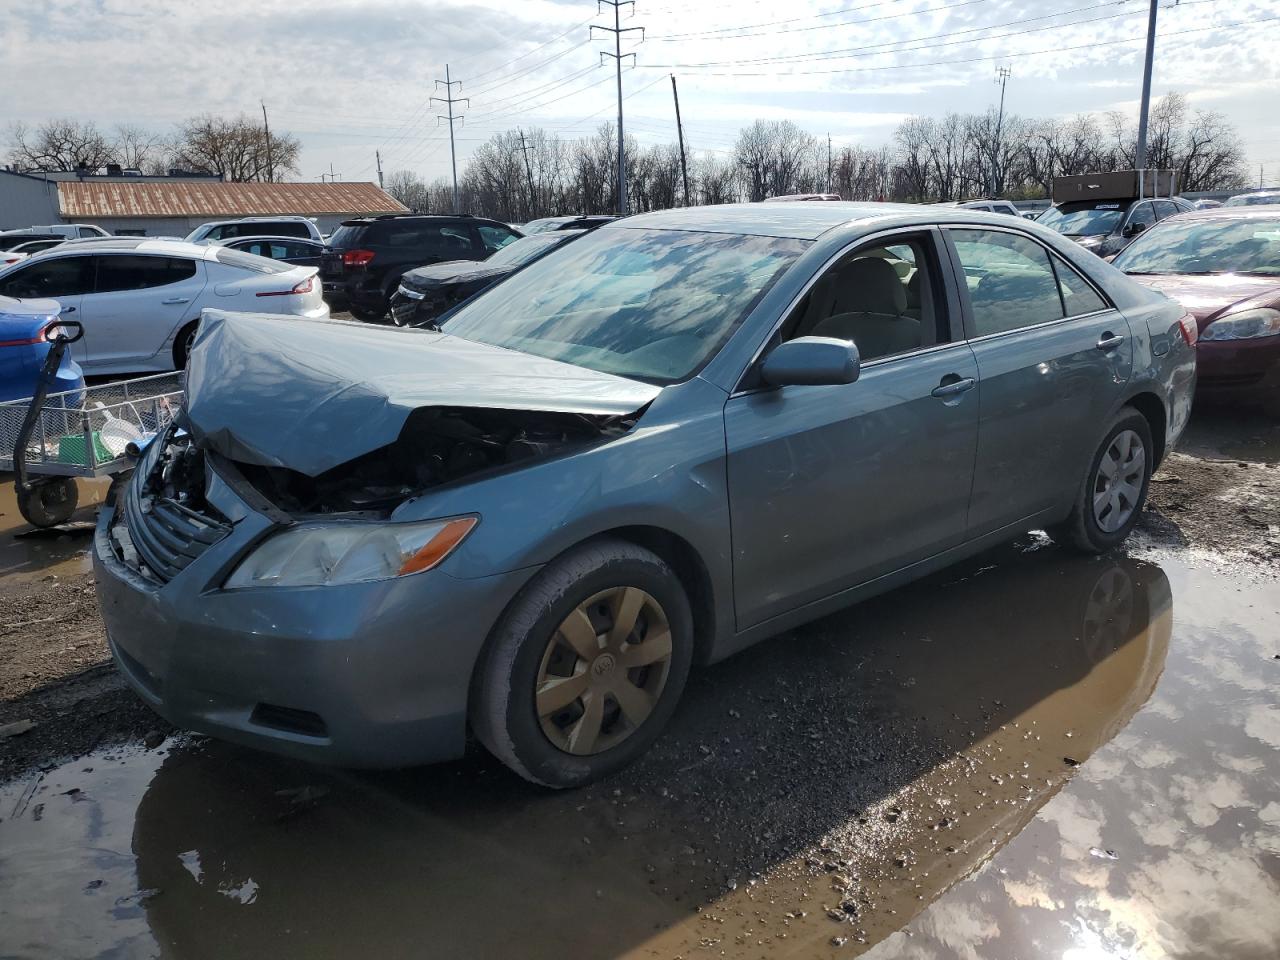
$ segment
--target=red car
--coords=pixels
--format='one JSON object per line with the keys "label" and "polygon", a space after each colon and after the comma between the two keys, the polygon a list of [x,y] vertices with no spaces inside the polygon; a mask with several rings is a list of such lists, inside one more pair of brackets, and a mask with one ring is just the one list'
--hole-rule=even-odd
{"label": "red car", "polygon": [[1197,347],[1198,390],[1208,396],[1221,396],[1259,404],[1271,414],[1280,418],[1280,205],[1210,209],[1175,216],[1146,232],[1115,258],[1113,264],[1137,280],[1179,301],[1197,320],[1199,335]]}

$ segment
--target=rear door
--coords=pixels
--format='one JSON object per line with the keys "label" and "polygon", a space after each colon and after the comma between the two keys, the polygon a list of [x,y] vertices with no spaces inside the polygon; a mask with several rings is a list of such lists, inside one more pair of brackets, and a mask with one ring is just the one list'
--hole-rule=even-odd
{"label": "rear door", "polygon": [[1127,321],[1081,273],[1025,233],[1001,228],[973,229],[954,227],[947,230],[964,304],[965,330],[977,361],[980,379],[978,449],[966,536],[975,538],[1068,503],[1082,481],[1101,430],[1129,378],[1132,366],[1132,342]]}
{"label": "rear door", "polygon": [[[199,316],[198,299],[205,286],[206,276],[204,264],[191,258],[139,253],[105,253],[98,255],[94,292],[84,298],[85,339],[92,359],[89,364],[95,371],[128,372],[144,370],[183,324]],[[163,367],[171,366],[171,357],[163,357]]]}

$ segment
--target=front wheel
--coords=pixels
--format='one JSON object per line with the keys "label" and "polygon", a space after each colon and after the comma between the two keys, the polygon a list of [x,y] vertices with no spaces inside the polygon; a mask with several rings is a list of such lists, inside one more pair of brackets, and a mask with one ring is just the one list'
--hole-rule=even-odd
{"label": "front wheel", "polygon": [[519,594],[496,627],[481,662],[471,713],[474,732],[491,753],[520,775],[540,785],[559,788],[582,786],[618,771],[647,751],[669,720],[687,680],[693,656],[692,618],[688,600],[672,569],[654,553],[622,540],[599,540],[570,552],[546,568]]}
{"label": "front wheel", "polygon": [[1047,532],[1058,542],[1087,553],[1102,553],[1120,544],[1128,537],[1141,515],[1154,465],[1154,449],[1149,425],[1144,416],[1127,406],[1117,414],[1092,459],[1087,476],[1078,494],[1070,515],[1064,523]]}
{"label": "front wheel", "polygon": [[370,323],[377,323],[382,321],[386,314],[386,310],[372,310],[351,306],[349,311],[354,318],[363,322]]}

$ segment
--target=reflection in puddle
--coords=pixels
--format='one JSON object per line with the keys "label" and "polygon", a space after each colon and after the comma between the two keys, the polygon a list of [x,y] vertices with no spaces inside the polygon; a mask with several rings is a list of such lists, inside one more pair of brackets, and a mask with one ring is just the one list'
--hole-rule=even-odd
{"label": "reflection in puddle", "polygon": [[885,956],[1007,957],[1161,957],[1183,953],[1211,926],[1225,938],[1207,956],[1246,957],[1269,936],[1279,850],[1276,778],[1280,723],[1264,656],[1280,592],[1263,584],[1239,588],[1173,566],[1177,616],[1164,570],[1126,557],[1084,560],[1049,550],[1009,550],[787,635],[697,675],[669,734],[645,763],[608,783],[574,793],[543,793],[480,756],[446,766],[382,776],[326,771],[215,743],[181,744],[168,753],[103,752],[0,790],[0,951],[25,956],[394,956],[502,957],[847,956],[876,943]]}
{"label": "reflection in puddle", "polygon": [[36,531],[22,518],[17,508],[13,474],[0,472],[0,583],[8,590],[51,575],[63,576],[88,572],[92,567],[89,552],[92,522],[110,484],[108,479],[78,481],[79,507],[71,522],[77,529],[73,532],[58,530]]}

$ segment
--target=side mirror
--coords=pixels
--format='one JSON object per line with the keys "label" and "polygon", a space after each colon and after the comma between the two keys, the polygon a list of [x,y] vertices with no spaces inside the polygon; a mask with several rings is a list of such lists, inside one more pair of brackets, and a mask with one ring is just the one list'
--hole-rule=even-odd
{"label": "side mirror", "polygon": [[1147,229],[1147,224],[1139,222],[1127,224],[1123,231],[1124,237],[1132,237],[1136,236]]}
{"label": "side mirror", "polygon": [[791,385],[832,385],[853,383],[858,379],[860,372],[860,359],[856,345],[850,341],[832,338],[811,336],[799,338],[781,343],[765,357],[760,369],[761,376],[766,384],[776,387]]}

